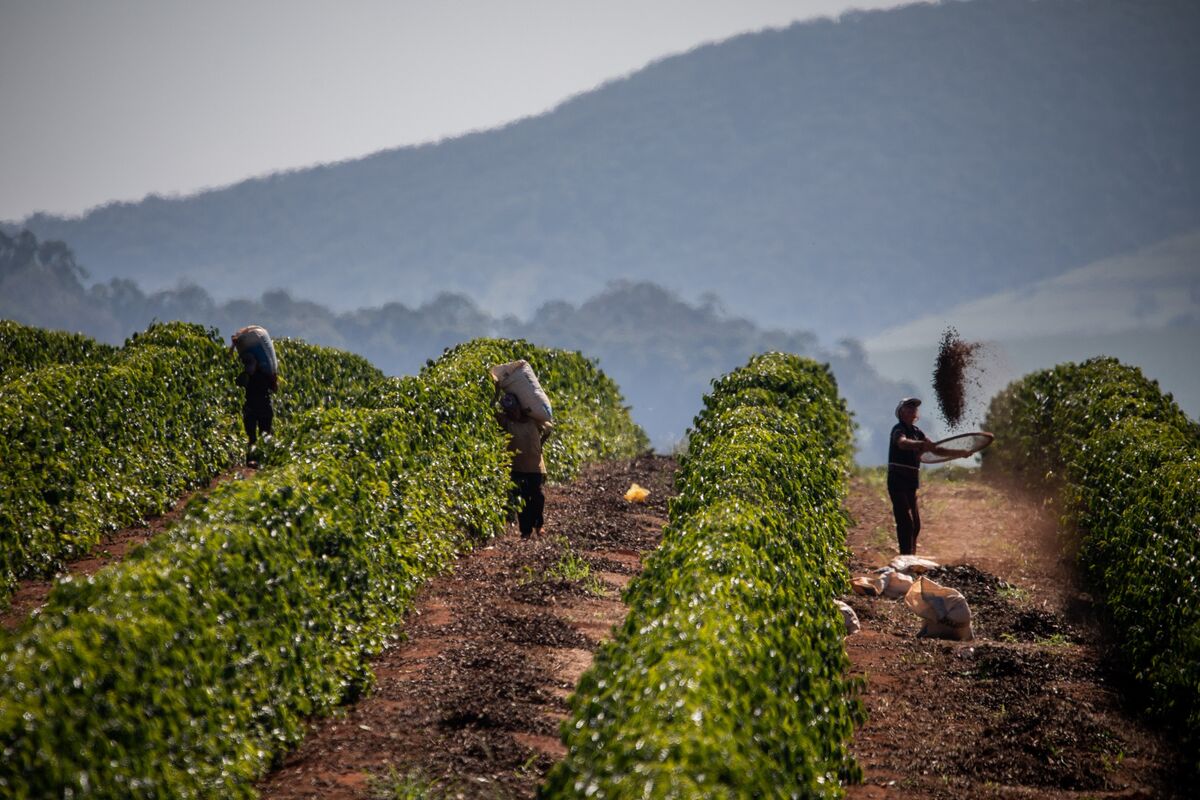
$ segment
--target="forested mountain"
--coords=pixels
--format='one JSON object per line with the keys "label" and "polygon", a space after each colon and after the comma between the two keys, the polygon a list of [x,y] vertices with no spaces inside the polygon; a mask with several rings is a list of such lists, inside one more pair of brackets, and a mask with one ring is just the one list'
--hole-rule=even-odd
{"label": "forested mountain", "polygon": [[694,302],[708,291],[761,324],[816,331],[825,342],[845,335],[866,336],[929,310],[1044,278],[1196,227],[1200,214],[1200,5],[1190,0],[970,0],[853,14],[739,37],[673,57],[564,103],[548,114],[440,143],[386,151],[364,159],[279,174],[192,196],[104,206],[80,218],[31,217],[25,225],[43,239],[65,239],[96,278],[128,277],[149,291],[191,281],[221,300],[281,288],[344,310],[390,299],[415,306],[446,290],[465,294],[493,313],[528,313],[546,300],[582,301],[614,279],[651,280]]}
{"label": "forested mountain", "polygon": [[483,335],[528,339],[539,345],[577,350],[599,360],[603,369],[618,382],[638,421],[662,450],[677,444],[697,411],[711,380],[744,363],[753,354],[774,349],[806,355],[830,363],[844,394],[863,426],[859,436],[867,463],[881,459],[895,399],[914,391],[910,385],[881,379],[867,364],[862,348],[846,341],[831,350],[819,347],[813,334],[761,329],[751,322],[728,315],[713,302],[691,305],[659,286],[646,283],[618,283],[579,305],[555,301],[544,306],[529,320],[491,316],[462,295],[443,294],[423,305],[392,304],[342,313],[276,291],[256,299],[215,302],[203,289],[194,286],[145,294],[131,281],[117,280],[85,288],[70,250],[61,243],[40,243],[28,232],[11,238],[0,232],[0,319],[84,333],[115,345],[153,320],[187,320],[218,327],[225,335],[246,324],[263,324],[275,337],[291,336],[360,353],[389,374],[411,374],[451,345]]}

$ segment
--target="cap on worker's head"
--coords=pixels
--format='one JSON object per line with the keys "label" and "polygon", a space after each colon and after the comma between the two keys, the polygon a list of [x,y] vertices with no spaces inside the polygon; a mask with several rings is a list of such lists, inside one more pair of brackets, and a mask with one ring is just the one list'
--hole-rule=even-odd
{"label": "cap on worker's head", "polygon": [[922,401],[918,398],[914,397],[905,397],[897,405],[895,409],[895,414],[898,419],[902,409],[906,407],[916,407],[920,406]]}
{"label": "cap on worker's head", "polygon": [[500,400],[500,404],[503,409],[508,410],[518,409],[519,405],[519,401],[516,395],[510,392],[503,394]]}

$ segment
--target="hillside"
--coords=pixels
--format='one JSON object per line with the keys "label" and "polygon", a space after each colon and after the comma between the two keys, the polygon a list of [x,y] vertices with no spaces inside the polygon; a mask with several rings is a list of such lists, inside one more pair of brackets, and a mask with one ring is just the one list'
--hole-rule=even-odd
{"label": "hillside", "polygon": [[414,306],[446,291],[465,293],[494,315],[527,314],[547,299],[583,300],[614,279],[650,280],[695,301],[708,291],[761,325],[817,331],[824,340],[873,334],[935,305],[953,304],[1041,279],[1193,229],[1200,219],[1199,6],[1186,0],[973,0],[858,14],[739,37],[673,57],[565,103],[549,114],[441,143],[387,151],[365,159],[264,177],[200,195],[105,206],[75,220],[36,215],[25,222],[40,238],[70,241],[82,265],[97,279],[130,278],[149,291],[192,281],[221,301],[281,287],[342,310],[393,300]]}
{"label": "hillside", "polygon": [[[926,386],[943,331],[952,325],[964,339],[986,344],[969,385],[971,423],[980,423],[988,399],[1020,376],[1066,362],[1080,362],[1103,354],[1139,365],[1146,375],[1158,381],[1193,418],[1200,417],[1200,360],[1195,345],[1200,339],[1200,231],[1193,231],[1130,253],[1112,257],[1018,289],[1000,292],[914,319],[862,341],[868,362],[885,378]],[[944,432],[944,425],[928,416],[926,429]]]}
{"label": "hillside", "polygon": [[1120,254],[1023,287],[993,294],[950,308],[943,308],[864,340],[864,345],[871,350],[895,349],[904,342],[935,342],[948,323],[970,338],[1001,339],[1021,337],[1068,335],[1101,335],[1182,325],[1200,325],[1200,228],[1128,254]]}

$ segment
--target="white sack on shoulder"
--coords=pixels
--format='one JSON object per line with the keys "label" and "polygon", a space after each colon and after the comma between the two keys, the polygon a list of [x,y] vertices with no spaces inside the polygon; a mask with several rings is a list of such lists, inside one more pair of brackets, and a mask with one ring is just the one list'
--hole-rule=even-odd
{"label": "white sack on shoulder", "polygon": [[550,402],[531,366],[524,359],[494,366],[488,370],[500,388],[515,395],[526,413],[535,420],[541,422],[550,422],[553,416]]}
{"label": "white sack on shoulder", "polygon": [[251,325],[238,329],[232,336],[233,342],[239,353],[250,352],[261,369],[269,375],[278,375],[278,362],[272,340],[266,329],[257,325]]}

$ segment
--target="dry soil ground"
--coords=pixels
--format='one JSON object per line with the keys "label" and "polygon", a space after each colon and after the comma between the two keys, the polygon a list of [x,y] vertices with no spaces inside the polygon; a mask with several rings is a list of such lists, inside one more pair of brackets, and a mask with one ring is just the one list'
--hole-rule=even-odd
{"label": "dry soil ground", "polygon": [[[931,473],[921,491],[922,527],[917,553],[944,565],[931,573],[937,582],[962,590],[972,609],[975,639],[966,643],[916,638],[922,622],[900,601],[856,596],[851,600],[864,629],[846,639],[853,670],[865,679],[864,700],[869,718],[856,734],[854,752],[865,773],[864,784],[848,788],[850,798],[1163,798],[1195,796],[1175,770],[1180,759],[1163,736],[1147,728],[1122,698],[1127,695],[1112,667],[1111,645],[1101,633],[1089,598],[1076,589],[1069,560],[1058,542],[1053,504],[1012,488],[986,484],[977,474],[962,470]],[[848,505],[853,524],[848,538],[855,575],[886,564],[897,552],[882,472],[855,477]]]}

